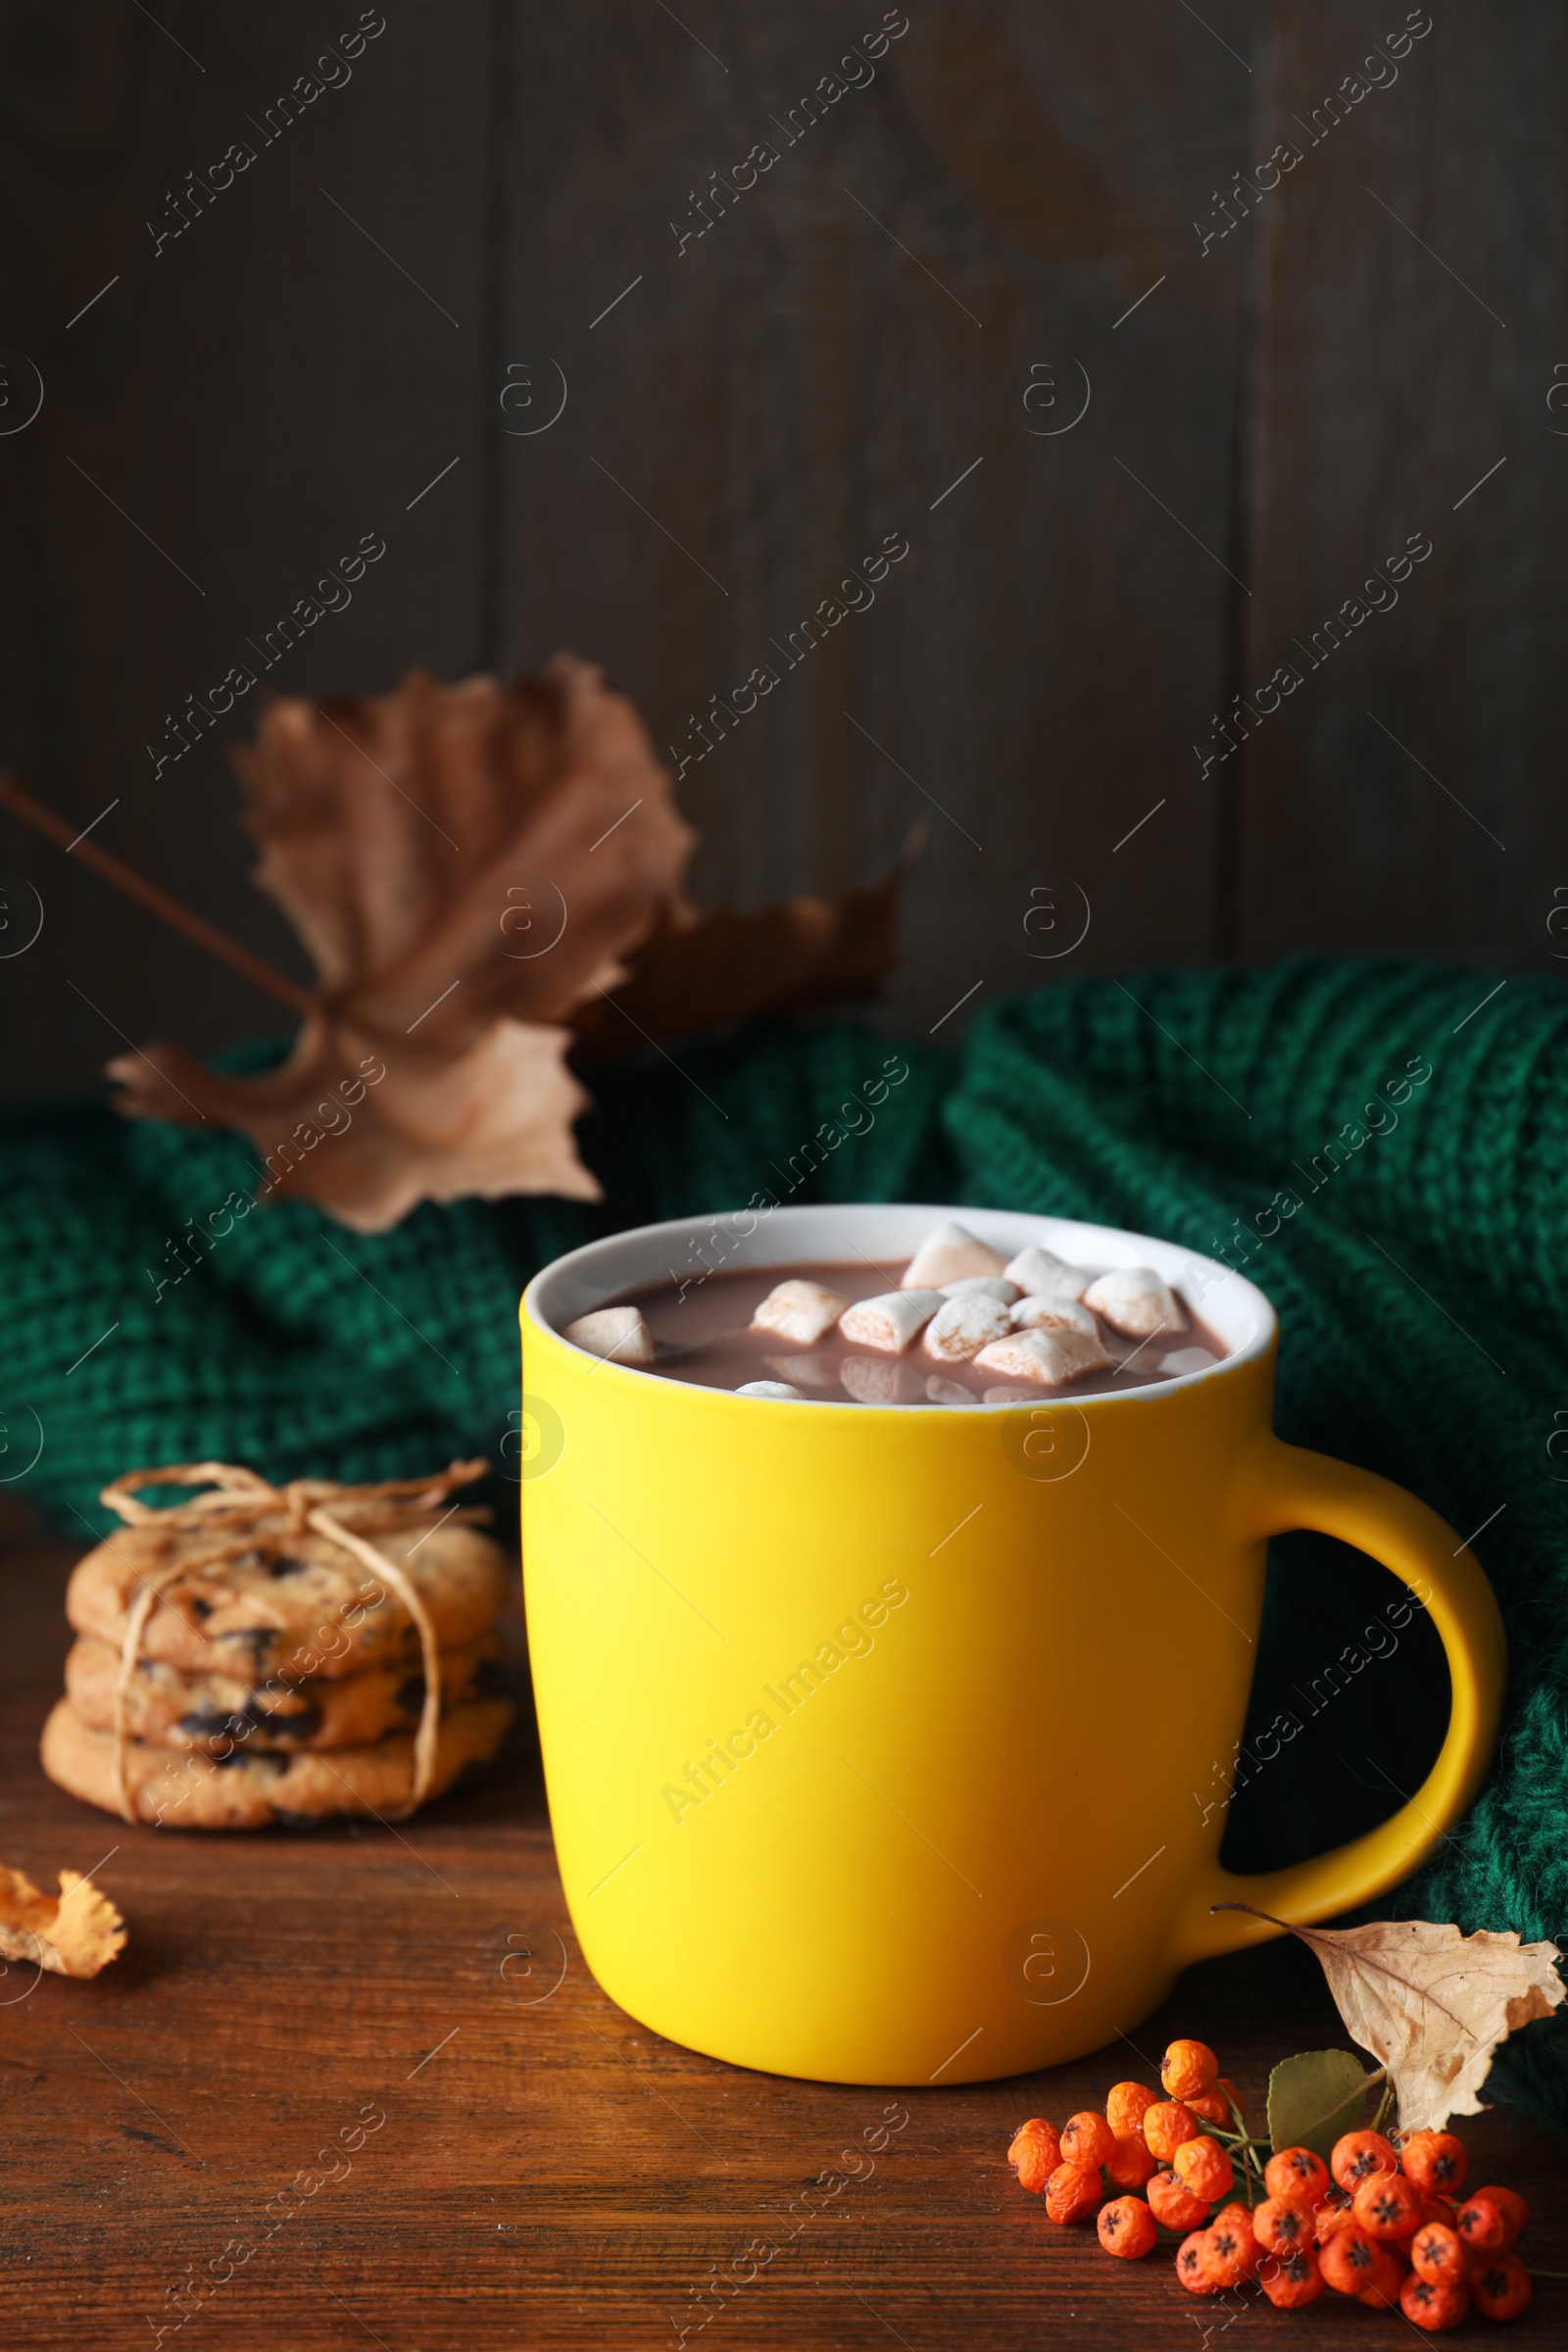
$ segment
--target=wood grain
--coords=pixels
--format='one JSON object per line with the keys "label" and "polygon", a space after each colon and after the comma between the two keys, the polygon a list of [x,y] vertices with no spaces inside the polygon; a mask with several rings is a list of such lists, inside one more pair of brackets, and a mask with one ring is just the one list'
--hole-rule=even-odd
{"label": "wood grain", "polygon": [[[1568,32],[1559,10],[1528,1],[1502,17],[1460,0],[1396,67],[1398,80],[1348,105],[1331,129],[1326,102],[1402,14],[1337,3],[1309,12],[1274,7],[1260,50],[1260,110],[1248,168],[1293,137],[1302,160],[1227,241],[1250,243],[1261,278],[1258,368],[1244,692],[1291,661],[1304,683],[1246,745],[1241,856],[1241,941],[1253,956],[1306,945],[1542,962],[1532,896],[1547,872],[1568,865],[1568,818],[1552,786],[1568,753],[1558,642],[1567,579],[1568,468],[1546,398],[1568,345],[1568,249],[1555,126],[1568,101]],[[1331,655],[1315,633],[1413,532],[1429,536],[1434,552],[1398,589],[1399,604],[1347,629]]]}
{"label": "wood grain", "polygon": [[[1189,1972],[1164,2009],[1111,2049],[1073,2066],[1005,2082],[894,2094],[746,2074],[669,2045],[612,2005],[587,1975],[561,1898],[533,1740],[519,1730],[489,1787],[440,1804],[406,1827],[205,1838],[128,1827],[78,1804],[42,1780],[34,1745],[69,1645],[60,1600],[71,1553],[13,1525],[0,1587],[8,1638],[0,1658],[0,1856],[49,1885],[62,1865],[95,1872],[130,1928],[123,1957],[90,1984],[12,1967],[0,1980],[0,2067],[12,2222],[0,2252],[9,2340],[32,2348],[130,2344],[284,2344],[299,2352],[375,2341],[401,2352],[617,2344],[675,2352],[683,2324],[688,2346],[1016,2347],[1179,2343],[1194,2322],[1165,2253],[1137,2266],[1111,2263],[1086,2231],[1055,2229],[1005,2169],[1005,2141],[1019,2120],[1099,2104],[1112,2080],[1152,2079],[1163,2042],[1177,2030],[1209,2037],[1251,2099],[1278,2056],[1339,2037],[1320,1971],[1301,1947],[1274,1945]],[[1563,2154],[1504,2109],[1465,2129],[1481,2177],[1509,2180],[1534,2202],[1529,2253],[1544,2269],[1568,2269]],[[1293,2345],[1404,2346],[1409,2324],[1331,2299],[1287,2321],[1239,2305],[1230,2326],[1290,2328]],[[1561,2340],[1565,2288],[1546,2282],[1510,2339],[1522,2348]],[[822,2174],[853,2182],[804,2198]]]}

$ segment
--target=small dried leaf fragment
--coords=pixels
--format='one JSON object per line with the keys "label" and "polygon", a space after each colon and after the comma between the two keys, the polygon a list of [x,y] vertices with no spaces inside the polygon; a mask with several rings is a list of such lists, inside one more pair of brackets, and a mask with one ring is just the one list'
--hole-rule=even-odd
{"label": "small dried leaf fragment", "polygon": [[583,1061],[613,1059],[643,1050],[650,1039],[677,1037],[763,1012],[793,1012],[868,998],[897,962],[897,911],[906,859],[901,859],[883,882],[834,899],[803,897],[746,914],[727,909],[690,924],[664,924],[624,957],[628,974],[620,985],[584,1003],[572,1018],[575,1059]]}
{"label": "small dried leaf fragment", "polygon": [[80,1979],[92,1978],[122,1949],[127,1936],[118,1910],[87,1877],[66,1868],[60,1872],[60,1896],[45,1895],[24,1873],[0,1866],[0,1953],[7,1959],[34,1963],[50,1973]]}
{"label": "small dried leaf fragment", "polygon": [[1480,2091],[1500,2043],[1522,2026],[1550,2015],[1568,1991],[1558,1972],[1559,1951],[1550,1941],[1524,1945],[1515,1932],[1463,1935],[1452,1923],[1377,1922],[1349,1930],[1290,1929],[1316,1952],[1350,2037],[1382,2063],[1397,2095],[1399,2125],[1402,2131],[1443,2130],[1450,2115],[1482,2113]]}

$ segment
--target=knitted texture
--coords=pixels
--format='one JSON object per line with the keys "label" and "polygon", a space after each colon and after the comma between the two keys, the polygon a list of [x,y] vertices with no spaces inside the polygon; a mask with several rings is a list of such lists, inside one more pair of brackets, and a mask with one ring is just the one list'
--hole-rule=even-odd
{"label": "knitted texture", "polygon": [[[462,1452],[515,1462],[516,1295],[537,1266],[597,1234],[645,1221],[772,1200],[933,1200],[1072,1215],[1151,1231],[1236,1265],[1261,1284],[1281,1314],[1280,1434],[1397,1479],[1476,1541],[1509,1627],[1510,1680],[1503,1740],[1485,1792],[1422,1876],[1377,1908],[1546,1937],[1568,1930],[1568,1568],[1562,1541],[1568,1459],[1568,1384],[1558,1370],[1568,1286],[1568,995],[1550,981],[1514,977],[1488,999],[1488,979],[1401,963],[1296,960],[1260,972],[1205,971],[1077,981],[997,1006],[949,1054],[889,1046],[858,1028],[772,1029],[592,1075],[598,1106],[579,1129],[583,1154],[607,1187],[604,1206],[530,1200],[422,1207],[389,1235],[356,1236],[301,1201],[236,1216],[255,1181],[250,1149],[232,1134],[122,1121],[97,1105],[16,1113],[0,1124],[0,1250],[7,1298],[6,1463],[46,1511],[83,1540],[106,1526],[96,1490],[130,1464],[210,1457],[246,1461],[271,1480],[309,1472],[356,1481],[409,1474]],[[1275,1545],[1250,1727],[1290,1710],[1303,1729],[1280,1762],[1250,1771],[1224,1757],[1195,1803],[1226,1805],[1226,1861],[1259,1869],[1338,1842],[1389,1812],[1427,1770],[1446,1713],[1441,1650],[1421,1619],[1390,1648],[1361,1638],[1395,1589],[1385,1571],[1326,1541],[1295,1537]],[[1552,2020],[1519,2037],[1493,2079],[1568,2124],[1568,2030]],[[902,1071],[866,1133],[828,1145],[864,1111],[834,1115],[889,1064]],[[1318,1668],[1350,1652],[1350,1688],[1318,1706]]]}

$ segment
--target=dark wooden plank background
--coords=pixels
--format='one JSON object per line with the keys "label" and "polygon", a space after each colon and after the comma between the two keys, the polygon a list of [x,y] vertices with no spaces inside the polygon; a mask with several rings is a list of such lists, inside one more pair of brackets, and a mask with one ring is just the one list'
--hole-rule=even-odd
{"label": "dark wooden plank background", "polygon": [[[915,815],[931,823],[887,1020],[928,1028],[971,990],[948,1036],[999,992],[1072,971],[1328,946],[1544,964],[1539,895],[1568,859],[1560,700],[1568,415],[1546,403],[1566,374],[1568,27],[1553,0],[1457,0],[1331,131],[1314,112],[1407,13],[1349,6],[925,0],[861,85],[786,144],[789,115],[883,12],[815,0],[765,11],[725,0],[394,5],[351,74],[268,145],[250,125],[359,14],[300,0],[262,5],[11,0],[0,12],[0,345],[42,372],[42,414],[0,441],[0,756],[99,839],[294,972],[297,948],[250,885],[223,736],[248,731],[247,706],[155,779],[145,745],[368,529],[388,554],[269,676],[291,691],[383,689],[410,666],[533,665],[564,642],[606,662],[678,756],[710,696],[728,693],[892,529],[911,544],[870,610],[848,620],[681,783],[705,838],[696,879],[710,903],[850,884],[883,868]],[[172,1034],[199,1051],[280,1027],[276,1008],[0,814],[0,869],[42,893],[43,936],[0,970],[10,1093],[76,1089],[126,1037]],[[1399,597],[1314,670],[1295,649],[1413,531],[1434,548]],[[155,256],[147,221],[239,136],[258,160]],[[1040,961],[1022,919],[1054,877],[1087,893],[1092,926],[1070,957]],[[1294,659],[1303,687],[1204,774],[1213,717]],[[767,139],[779,161],[682,250],[694,196]],[[1219,198],[1290,136],[1302,160],[1223,237]]]}

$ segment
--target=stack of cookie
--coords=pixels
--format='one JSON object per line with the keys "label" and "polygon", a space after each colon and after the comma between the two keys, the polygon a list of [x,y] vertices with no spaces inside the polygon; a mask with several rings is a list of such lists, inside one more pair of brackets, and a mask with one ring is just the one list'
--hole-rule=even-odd
{"label": "stack of cookie", "polygon": [[[71,1578],[66,1611],[78,1637],[67,1664],[68,1694],[51,1712],[40,1744],[45,1771],[71,1793],[124,1817],[172,1828],[240,1829],[310,1823],[340,1814],[402,1818],[494,1757],[514,1712],[500,1689],[498,1617],[511,1585],[503,1553],[448,1496],[488,1467],[470,1461],[424,1480],[356,1487],[304,1479],[276,1489],[246,1469],[208,1463],[130,1473],[103,1492],[126,1525],[81,1559]],[[138,1499],[154,1484],[201,1490],[172,1507],[155,1508]]]}

